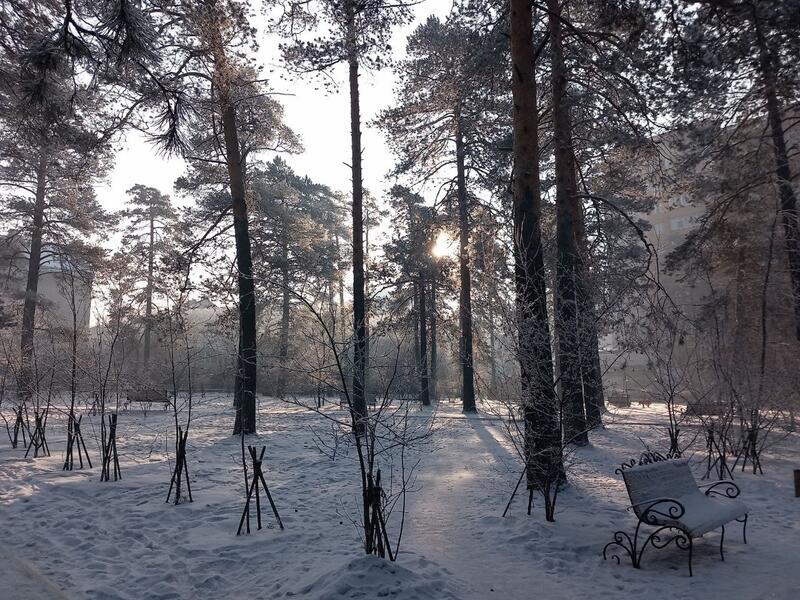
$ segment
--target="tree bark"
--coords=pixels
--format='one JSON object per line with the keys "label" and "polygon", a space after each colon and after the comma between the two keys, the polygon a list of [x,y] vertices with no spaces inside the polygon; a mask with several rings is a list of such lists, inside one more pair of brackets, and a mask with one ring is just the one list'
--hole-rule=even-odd
{"label": "tree bark", "polygon": [[286,372],[288,355],[289,337],[290,313],[289,269],[288,264],[289,259],[288,252],[288,234],[286,230],[287,225],[284,223],[284,229],[282,233],[281,252],[282,312],[279,345],[279,369],[277,387],[277,396],[283,399],[286,391]]}
{"label": "tree bark", "polygon": [[430,310],[430,365],[429,388],[429,397],[433,400],[437,400],[438,354],[437,321],[437,295],[438,263],[434,268],[431,281]]}
{"label": "tree bark", "polygon": [[585,341],[582,345],[590,350],[582,373],[587,426],[590,430],[602,426],[602,416],[605,411],[605,406],[602,376],[602,367],[600,361],[599,342],[596,323],[597,319],[593,301],[589,300],[583,312],[587,322],[584,327]]}
{"label": "tree bark", "polygon": [[[412,306],[411,315],[413,323],[413,345],[412,349],[415,368],[415,374],[418,378],[420,373],[419,367],[420,363],[420,324],[419,299],[420,291],[418,281],[412,281]],[[419,394],[420,388],[415,391]]]}
{"label": "tree bark", "polygon": [[419,380],[420,384],[419,399],[423,406],[427,406],[431,405],[429,392],[428,369],[427,365],[428,357],[428,345],[427,326],[428,320],[426,308],[426,283],[424,275],[421,271],[419,277],[419,296],[418,318],[419,326],[419,346],[420,350],[419,365]]}
{"label": "tree bark", "polygon": [[514,164],[513,187],[513,218],[515,285],[517,295],[518,349],[521,375],[525,441],[524,445],[528,488],[546,489],[551,481],[557,480],[563,471],[558,400],[553,383],[553,365],[547,307],[545,272],[541,233],[541,205],[539,167],[537,92],[534,67],[535,59],[532,46],[532,19],[531,6],[527,0],[510,0],[513,111],[513,150]]}
{"label": "tree bark", "polygon": [[488,304],[487,325],[489,337],[489,351],[490,373],[490,389],[492,397],[494,397],[497,384],[497,369],[496,346],[495,319],[494,308],[494,304],[491,292],[488,295]]}
{"label": "tree bark", "polygon": [[31,232],[31,242],[29,255],[27,279],[23,310],[20,347],[21,353],[17,388],[18,400],[21,406],[31,399],[33,392],[33,377],[32,368],[34,349],[34,340],[38,287],[41,263],[44,214],[45,208],[48,151],[45,141],[42,139],[36,174],[37,182]]}
{"label": "tree bark", "polygon": [[576,168],[572,143],[570,109],[567,87],[567,69],[564,59],[560,2],[556,0],[548,0],[552,86],[557,221],[556,316],[555,326],[558,334],[558,354],[559,374],[564,420],[564,437],[567,442],[583,445],[588,444],[581,365],[586,358],[586,349],[582,347],[580,308],[583,304],[579,298],[583,268],[578,238],[578,230],[583,218],[577,191]]}
{"label": "tree bark", "polygon": [[360,120],[359,72],[358,53],[356,41],[355,7],[351,0],[348,4],[347,42],[349,77],[351,132],[352,183],[353,287],[353,315],[354,337],[352,400],[357,435],[361,435],[364,431],[367,417],[366,386],[366,377],[367,347],[365,278],[364,269],[364,240],[362,158]]}
{"label": "tree bark", "polygon": [[460,278],[459,313],[460,336],[459,345],[459,353],[462,375],[462,406],[463,412],[477,412],[476,408],[474,384],[473,349],[472,313],[471,304],[471,278],[469,264],[469,218],[465,168],[465,151],[460,117],[457,117],[456,136],[457,193],[458,199],[459,225],[459,256]]}
{"label": "tree bark", "polygon": [[[602,415],[605,410],[602,376],[602,368],[600,362],[597,316],[588,269],[582,259],[581,275],[578,279],[578,327],[579,335],[581,380],[587,429],[592,429],[602,426]],[[577,204],[576,239],[578,250],[582,257],[588,255],[588,243],[586,235],[586,219],[579,200]]]}
{"label": "tree bark", "polygon": [[798,220],[797,198],[793,186],[786,141],[782,122],[781,111],[777,93],[778,86],[777,75],[779,68],[779,58],[770,48],[761,26],[757,5],[753,2],[752,9],[753,13],[752,18],[759,49],[759,68],[764,88],[764,96],[766,100],[769,125],[775,161],[775,171],[779,193],[780,209],[784,234],[784,241],[792,288],[796,339],[800,341],[800,224]]}
{"label": "tree bark", "polygon": [[240,150],[235,109],[226,95],[220,92],[220,102],[222,110],[222,120],[234,222],[234,228],[238,277],[240,334],[237,389],[238,398],[234,434],[243,433],[247,434],[256,432],[256,415],[257,349],[255,295],[247,207],[246,203],[244,165]]}
{"label": "tree bark", "polygon": [[149,366],[151,351],[152,316],[153,298],[153,282],[154,260],[155,226],[154,207],[151,199],[149,214],[149,235],[148,258],[148,268],[146,286],[146,306],[144,340],[144,350],[143,361],[145,376],[149,371]]}

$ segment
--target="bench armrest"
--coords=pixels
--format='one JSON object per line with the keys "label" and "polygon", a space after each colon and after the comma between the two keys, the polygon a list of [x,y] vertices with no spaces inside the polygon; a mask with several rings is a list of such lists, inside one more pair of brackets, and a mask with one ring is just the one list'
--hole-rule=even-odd
{"label": "bench armrest", "polygon": [[[699,489],[706,488],[704,492],[706,496],[716,495],[731,498],[736,498],[740,493],[740,489],[736,483],[730,480],[722,480],[712,483],[698,486]],[[722,489],[715,489],[719,487]]]}

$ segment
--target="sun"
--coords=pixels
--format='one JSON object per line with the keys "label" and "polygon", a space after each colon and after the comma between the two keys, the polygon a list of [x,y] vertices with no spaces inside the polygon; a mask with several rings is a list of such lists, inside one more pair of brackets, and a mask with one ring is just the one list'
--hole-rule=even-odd
{"label": "sun", "polygon": [[442,231],[438,235],[432,247],[431,252],[435,258],[455,257],[457,249],[456,242],[447,233]]}

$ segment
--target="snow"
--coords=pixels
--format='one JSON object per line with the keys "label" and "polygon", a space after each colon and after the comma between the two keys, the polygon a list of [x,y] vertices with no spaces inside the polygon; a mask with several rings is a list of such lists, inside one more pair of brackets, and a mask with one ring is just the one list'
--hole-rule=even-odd
{"label": "snow", "polygon": [[[669,525],[678,525],[695,537],[716,529],[736,519],[743,518],[748,512],[747,506],[739,500],[731,499],[720,495],[708,496],[701,492],[691,472],[688,459],[661,461],[629,468],[624,471],[624,479],[636,513],[639,517],[652,506],[656,512],[649,513],[648,522]],[[666,518],[665,515],[677,514],[672,511],[681,511],[680,517],[676,519]],[[674,499],[678,502],[659,503],[659,499]],[[721,488],[717,492],[724,493]]]}
{"label": "snow", "polygon": [[5,551],[0,551],[0,584],[4,590],[0,592],[0,598],[24,598],[28,600],[66,600],[67,596],[41,574],[37,568],[28,561],[9,554]]}
{"label": "snow", "polygon": [[[96,599],[293,598],[335,600],[382,597],[412,600],[559,598],[621,596],[654,599],[683,598],[794,599],[800,586],[800,500],[793,497],[792,468],[799,468],[800,435],[778,441],[766,452],[763,475],[735,472],[750,514],[747,546],[734,526],[726,537],[726,561],[718,560],[718,533],[712,532],[694,544],[694,578],[688,578],[685,553],[674,548],[645,551],[642,570],[602,559],[601,551],[617,529],[632,530],[635,524],[623,482],[614,469],[643,450],[642,442],[663,450],[666,433],[652,424],[666,421],[662,407],[619,409],[603,431],[592,433],[592,446],[575,451],[570,468],[570,484],[559,496],[555,523],[545,523],[540,500],[536,499],[532,516],[525,515],[526,494],[517,497],[505,519],[500,516],[521,469],[498,421],[484,414],[464,417],[455,405],[440,405],[433,438],[417,451],[421,464],[408,507],[400,555],[396,564],[361,555],[357,528],[359,487],[357,465],[345,446],[332,462],[315,444],[315,433],[324,438],[330,425],[319,415],[273,399],[260,400],[259,435],[247,442],[267,446],[263,471],[286,529],[279,531],[265,502],[265,529],[235,536],[244,501],[239,439],[229,435],[233,415],[228,396],[212,395],[198,402],[187,448],[194,504],[165,504],[172,464],[164,450],[173,443],[171,413],[128,411],[120,414],[118,440],[123,480],[99,483],[99,469],[62,472],[64,421],[53,415],[47,427],[53,458],[24,459],[24,450],[0,444],[0,531],[8,557],[0,557],[0,598],[58,597],[46,591],[56,585],[67,597]],[[94,437],[99,417],[84,416],[83,427],[93,461],[100,462]],[[692,462],[701,476],[702,441],[698,439]],[[394,513],[388,527],[395,541],[400,516]],[[431,419],[431,412],[413,412],[413,419]]]}

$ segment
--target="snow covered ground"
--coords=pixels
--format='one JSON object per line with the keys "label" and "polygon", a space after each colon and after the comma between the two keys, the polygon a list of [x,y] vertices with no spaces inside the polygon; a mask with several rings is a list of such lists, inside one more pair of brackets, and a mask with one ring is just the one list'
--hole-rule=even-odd
{"label": "snow covered ground", "polygon": [[[795,599],[800,589],[800,500],[793,497],[792,468],[800,468],[800,436],[794,435],[772,446],[764,460],[765,476],[736,473],[744,501],[751,509],[747,546],[742,544],[739,526],[728,528],[725,563],[719,561],[717,533],[695,544],[694,578],[688,578],[685,553],[675,549],[645,552],[644,569],[602,561],[601,550],[616,529],[632,529],[636,520],[625,508],[628,498],[615,468],[624,460],[639,455],[643,441],[662,449],[665,434],[652,424],[665,422],[661,407],[619,409],[604,430],[592,434],[592,446],[577,451],[568,486],[560,495],[556,523],[546,523],[538,499],[531,517],[525,514],[525,499],[519,496],[506,519],[500,516],[521,469],[496,420],[484,415],[464,417],[455,405],[442,405],[436,415],[435,435],[419,452],[422,459],[414,493],[410,494],[400,559],[392,564],[360,554],[358,532],[350,520],[357,516],[358,475],[356,462],[342,450],[334,462],[318,450],[313,437],[330,426],[317,414],[270,399],[261,399],[258,436],[249,442],[266,446],[265,474],[286,528],[280,532],[266,507],[267,528],[237,538],[235,534],[244,501],[238,439],[229,435],[233,415],[228,397],[211,396],[199,402],[189,440],[188,460],[195,503],[176,506],[165,503],[172,465],[164,450],[171,441],[172,422],[169,412],[121,412],[118,438],[123,480],[99,483],[99,468],[62,472],[64,425],[54,416],[47,427],[52,458],[24,459],[24,451],[0,442],[0,534],[6,556],[0,555],[0,599],[55,597],[50,584],[72,598],[301,598],[305,599],[392,598],[415,600],[606,597],[661,598]],[[100,462],[94,435],[98,417],[83,417],[84,431],[94,462]],[[697,442],[696,462],[703,460],[702,443]],[[413,419],[430,419],[430,414],[419,410]],[[388,528],[395,534],[398,523],[396,514]]]}

